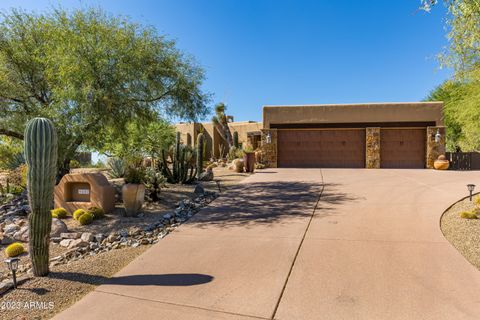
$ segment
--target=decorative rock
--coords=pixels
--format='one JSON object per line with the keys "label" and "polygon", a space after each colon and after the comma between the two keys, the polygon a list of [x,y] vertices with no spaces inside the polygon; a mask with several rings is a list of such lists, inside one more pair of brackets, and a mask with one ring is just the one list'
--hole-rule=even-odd
{"label": "decorative rock", "polygon": [[92,242],[95,238],[93,234],[88,232],[85,232],[84,234],[83,232],[80,239],[86,242]]}
{"label": "decorative rock", "polygon": [[74,240],[72,239],[63,239],[65,240],[61,240],[59,244],[64,247],[69,247],[71,243]]}
{"label": "decorative rock", "polygon": [[13,236],[14,239],[18,241],[27,242],[28,242],[28,233],[29,227],[27,226],[23,226],[19,231],[15,232],[15,233]]}
{"label": "decorative rock", "polygon": [[61,238],[66,239],[78,239],[82,236],[81,235],[80,233],[73,232],[71,233],[61,233],[60,236]]}
{"label": "decorative rock", "polygon": [[98,243],[102,243],[105,238],[105,235],[100,233],[101,234],[97,234],[96,233],[95,238]]}
{"label": "decorative rock", "polygon": [[201,184],[197,184],[194,190],[194,194],[198,196],[206,194],[205,193],[205,191],[202,185]]}
{"label": "decorative rock", "polygon": [[6,225],[3,232],[5,233],[3,234],[12,234],[21,228],[17,225],[13,223],[10,224]]}
{"label": "decorative rock", "polygon": [[[212,181],[214,177],[213,171],[211,170],[206,170],[206,171],[201,173],[198,178],[199,181]],[[242,171],[243,169],[243,163],[242,165]]]}
{"label": "decorative rock", "polygon": [[81,239],[74,239],[76,240],[72,240],[69,245],[68,248],[83,247],[89,246],[89,243]]}
{"label": "decorative rock", "polygon": [[172,217],[173,216],[169,213],[168,213],[164,215],[163,214],[163,218],[167,220],[171,219]]}
{"label": "decorative rock", "polygon": [[1,282],[0,285],[0,295],[1,295],[12,288],[13,288],[13,282],[7,281],[9,282]]}
{"label": "decorative rock", "polygon": [[65,223],[59,219],[55,218],[53,218],[52,221],[52,225],[51,230],[50,237],[58,237],[62,235],[60,234],[68,233],[68,229]]}

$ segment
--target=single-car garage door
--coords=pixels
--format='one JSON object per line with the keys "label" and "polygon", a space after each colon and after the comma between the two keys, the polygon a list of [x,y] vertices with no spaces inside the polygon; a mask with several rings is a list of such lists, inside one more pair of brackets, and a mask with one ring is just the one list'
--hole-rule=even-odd
{"label": "single-car garage door", "polygon": [[278,130],[277,150],[278,154],[277,162],[279,167],[302,167],[347,168],[365,168],[365,129],[309,129],[301,130],[289,129],[287,130]]}
{"label": "single-car garage door", "polygon": [[403,129],[381,128],[381,135],[380,147],[381,165],[382,168],[424,168],[425,164],[426,140],[426,129],[422,128]]}

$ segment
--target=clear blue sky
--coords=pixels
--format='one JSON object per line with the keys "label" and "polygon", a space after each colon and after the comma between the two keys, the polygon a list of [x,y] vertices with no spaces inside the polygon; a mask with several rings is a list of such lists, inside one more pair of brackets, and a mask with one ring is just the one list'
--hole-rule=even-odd
{"label": "clear blue sky", "polygon": [[417,10],[420,0],[319,1],[229,0],[183,0],[157,1],[151,0],[119,1],[109,0],[101,1],[1,0],[0,10],[19,6],[28,10],[46,10],[59,3],[65,8],[93,6],[100,6],[109,12],[128,16],[134,21],[155,26],[159,32],[178,41],[178,47],[195,57],[205,69],[207,78],[203,89],[214,94],[214,102],[225,101],[236,120],[261,120],[261,109],[262,105],[336,103],[417,101],[423,99],[431,89],[450,76],[449,70],[439,70],[435,56],[447,44],[444,27],[445,9],[440,6],[428,14]]}

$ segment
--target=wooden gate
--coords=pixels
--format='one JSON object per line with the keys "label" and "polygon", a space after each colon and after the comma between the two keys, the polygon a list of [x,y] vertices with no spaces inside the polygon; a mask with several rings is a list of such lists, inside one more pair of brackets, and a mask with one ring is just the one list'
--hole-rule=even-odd
{"label": "wooden gate", "polygon": [[454,170],[480,170],[480,153],[476,152],[447,152],[446,155],[447,159],[450,161],[450,165],[449,169]]}

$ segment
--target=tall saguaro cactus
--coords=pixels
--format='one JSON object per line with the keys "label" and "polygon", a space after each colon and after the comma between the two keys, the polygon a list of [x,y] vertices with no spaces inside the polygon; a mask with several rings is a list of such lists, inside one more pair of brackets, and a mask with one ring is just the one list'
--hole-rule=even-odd
{"label": "tall saguaro cactus", "polygon": [[30,254],[34,276],[46,276],[49,272],[49,240],[52,220],[50,211],[53,205],[53,195],[57,170],[57,137],[55,128],[50,120],[43,118],[34,118],[27,123],[24,136],[24,145],[25,159],[28,166],[27,181],[27,186],[31,213],[29,217],[29,246]]}
{"label": "tall saguaro cactus", "polygon": [[203,133],[199,133],[197,137],[197,152],[196,157],[197,175],[199,179],[200,175],[203,171],[203,163],[204,153],[203,155],[204,147],[204,137]]}

